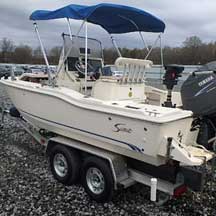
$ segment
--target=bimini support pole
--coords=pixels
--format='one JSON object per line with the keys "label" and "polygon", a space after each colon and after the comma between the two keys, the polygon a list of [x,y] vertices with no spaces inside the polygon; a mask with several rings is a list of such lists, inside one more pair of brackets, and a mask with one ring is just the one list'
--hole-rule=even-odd
{"label": "bimini support pole", "polygon": [[62,34],[63,44],[62,51],[63,57],[64,59],[65,53],[65,37],[64,33]]}
{"label": "bimini support pole", "polygon": [[88,65],[88,23],[86,20],[85,27],[85,94],[87,94],[87,79]]}
{"label": "bimini support pole", "polygon": [[120,58],[121,57],[122,57],[121,53],[114,38],[110,33],[110,37],[113,44]]}
{"label": "bimini support pole", "polygon": [[60,53],[59,63],[57,69],[55,73],[55,74],[57,78],[57,73],[59,70],[60,65],[65,62],[63,62],[65,55],[65,35],[66,34],[62,33],[62,37],[63,41],[61,55]]}
{"label": "bimini support pole", "polygon": [[142,34],[143,33],[139,31],[139,34],[141,38],[145,48],[146,48],[149,53],[149,49],[147,44]]}
{"label": "bimini support pole", "polygon": [[67,21],[69,33],[71,41],[72,41],[72,37],[73,39],[72,35],[72,31],[69,18],[67,18]]}
{"label": "bimini support pole", "polygon": [[154,43],[148,53],[145,58],[146,61],[147,59],[151,53],[153,49],[157,43],[160,38],[160,33],[159,35],[156,39]]}
{"label": "bimini support pole", "polygon": [[160,80],[162,78],[161,75],[162,75],[162,71],[164,67],[164,58],[163,53],[162,40],[162,32],[160,35],[160,48],[161,62],[160,76]]}
{"label": "bimini support pole", "polygon": [[34,24],[35,31],[38,38],[38,42],[39,41],[42,53],[47,67],[48,77],[48,84],[50,85],[54,84],[52,82],[52,79],[50,71],[50,67],[46,53],[41,39],[38,28],[36,21]]}
{"label": "bimini support pole", "polygon": [[145,40],[140,30],[139,29],[138,25],[132,20],[124,16],[119,15],[119,18],[120,16],[123,20],[124,19],[128,21],[133,25],[134,25],[137,30],[138,31],[142,41],[144,45],[144,49],[145,47],[149,53],[149,49]]}

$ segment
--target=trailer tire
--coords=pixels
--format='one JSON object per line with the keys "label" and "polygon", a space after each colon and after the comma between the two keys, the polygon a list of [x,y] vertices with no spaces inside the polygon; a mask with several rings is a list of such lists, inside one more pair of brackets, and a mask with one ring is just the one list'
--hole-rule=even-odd
{"label": "trailer tire", "polygon": [[65,185],[71,185],[75,183],[79,180],[80,176],[80,171],[81,163],[78,152],[67,147],[62,145],[57,145],[51,150],[49,159],[51,171],[55,179]]}
{"label": "trailer tire", "polygon": [[109,164],[104,160],[97,157],[92,156],[87,158],[86,159],[83,164],[82,173],[82,183],[85,190],[88,195],[94,200],[101,203],[110,201],[112,199],[114,188],[114,184],[113,177]]}

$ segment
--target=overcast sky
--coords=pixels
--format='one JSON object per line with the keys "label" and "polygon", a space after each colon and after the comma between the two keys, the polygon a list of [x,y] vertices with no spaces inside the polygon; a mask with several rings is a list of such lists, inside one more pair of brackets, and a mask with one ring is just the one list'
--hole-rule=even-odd
{"label": "overcast sky", "polygon": [[[32,22],[29,20],[29,16],[34,10],[41,9],[47,9],[52,10],[71,4],[79,4],[92,5],[104,2],[109,3],[123,4],[143,9],[153,14],[163,20],[167,26],[163,38],[163,44],[171,46],[181,46],[186,37],[195,35],[201,38],[203,42],[207,42],[216,41],[216,0],[149,0],[68,0],[0,0],[0,40],[5,37],[12,39],[16,45],[23,44],[27,44],[34,47],[38,46],[38,42],[34,33]],[[63,20],[56,20],[52,21],[40,21],[39,24],[40,31],[43,41],[47,47],[57,46],[61,45],[61,40],[60,36],[62,32],[67,32],[67,23]],[[116,36],[117,41],[120,46],[133,47],[140,47],[140,39],[138,33],[131,33],[123,36],[121,35]],[[105,42],[105,47],[110,45],[108,34],[102,29],[99,26],[91,25],[89,32],[91,37],[95,37]],[[73,32],[77,31],[80,21],[71,21]],[[144,34],[150,44],[152,36],[146,33]]]}

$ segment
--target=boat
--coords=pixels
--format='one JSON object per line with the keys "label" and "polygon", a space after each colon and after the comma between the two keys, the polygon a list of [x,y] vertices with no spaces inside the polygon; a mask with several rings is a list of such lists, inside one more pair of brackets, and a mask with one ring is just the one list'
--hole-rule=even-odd
{"label": "boat", "polygon": [[[46,11],[42,10],[33,12],[29,19],[34,21],[35,28],[47,66],[48,78],[42,81],[34,82],[16,77],[2,78],[0,82],[4,87],[14,105],[19,112],[23,119],[39,129],[51,132],[58,135],[85,143],[130,158],[156,166],[161,166],[170,161],[174,161],[181,165],[194,166],[201,166],[214,157],[213,153],[196,143],[197,131],[192,131],[193,113],[178,107],[168,107],[154,103],[154,93],[161,90],[147,88],[145,84],[145,70],[153,65],[153,62],[147,59],[151,49],[145,59],[135,59],[122,57],[115,40],[113,34],[120,34],[137,31],[145,43],[142,32],[150,32],[160,34],[156,40],[160,40],[165,28],[164,22],[149,13],[139,9],[127,6],[104,3],[92,6],[70,5],[54,11]],[[40,20],[61,19],[66,19],[68,26],[69,34],[62,34],[63,40],[63,47],[59,62],[58,70],[55,75],[49,72],[49,65],[36,21]],[[88,37],[88,23],[99,25],[111,35],[111,39],[119,55],[115,62],[116,71],[120,71],[121,76],[103,76],[102,70],[104,66],[102,46],[100,41]],[[82,24],[77,34],[72,35],[70,19],[81,20]],[[85,37],[79,36],[81,29],[85,27]]]}

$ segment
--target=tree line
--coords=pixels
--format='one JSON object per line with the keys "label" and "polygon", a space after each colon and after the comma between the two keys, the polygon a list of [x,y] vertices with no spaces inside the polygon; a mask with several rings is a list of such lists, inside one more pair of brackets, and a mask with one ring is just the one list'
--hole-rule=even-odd
{"label": "tree line", "polygon": [[[199,37],[195,36],[192,36],[185,39],[180,47],[173,47],[167,46],[163,47],[163,54],[164,64],[174,64],[193,65],[204,64],[208,62],[216,60],[216,42],[204,43]],[[122,54],[122,56],[132,58],[144,59],[147,54],[147,49],[133,49],[121,48],[120,50]],[[160,47],[155,47],[148,58],[154,62],[154,64],[161,64],[161,51]],[[112,49],[108,49],[104,50],[105,61],[111,64],[112,63],[114,62],[117,56],[116,52]]]}
{"label": "tree line", "polygon": [[[42,52],[41,51],[40,47],[33,48],[28,45],[23,44],[16,46],[15,46],[13,41],[7,38],[3,38],[0,42],[0,63],[5,63],[26,64],[45,64]],[[49,62],[54,65],[58,64],[59,58],[61,51],[61,47],[56,46],[47,51],[47,54]]]}
{"label": "tree line", "polygon": [[[216,60],[216,42],[204,43],[198,36],[192,36],[185,39],[180,47],[175,47],[165,46],[163,49],[163,54],[164,64],[176,64],[191,65],[204,64],[208,62]],[[15,46],[13,41],[4,37],[0,42],[0,62],[3,63],[29,64],[44,64],[43,56],[41,52],[40,47],[34,49],[27,45],[23,45]],[[133,48],[135,49],[120,48],[122,56],[132,58],[144,59],[147,54],[147,49],[141,49]],[[47,51],[48,58],[50,63],[55,65],[58,64],[59,58],[61,51],[61,47],[56,46]],[[106,64],[113,64],[115,60],[118,56],[116,50],[113,48],[104,48],[104,58]],[[150,59],[156,64],[161,64],[161,52],[160,47],[155,47],[152,51],[148,59]]]}

